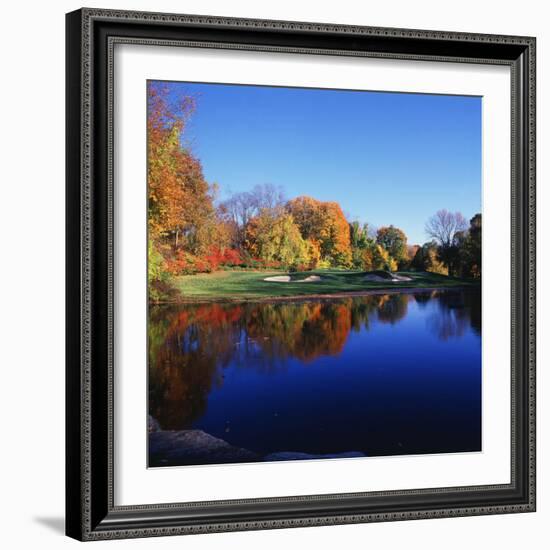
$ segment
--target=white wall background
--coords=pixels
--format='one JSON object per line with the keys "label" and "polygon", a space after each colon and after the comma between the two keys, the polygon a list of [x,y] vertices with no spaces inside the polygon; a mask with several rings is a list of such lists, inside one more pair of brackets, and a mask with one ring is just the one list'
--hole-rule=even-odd
{"label": "white wall background", "polygon": [[[1,267],[1,385],[0,404],[3,423],[0,458],[0,539],[5,549],[74,547],[79,543],[63,537],[64,491],[64,46],[64,13],[82,7],[78,1],[38,2],[34,0],[2,6],[0,128],[2,160],[0,202]],[[550,200],[547,186],[550,170],[544,154],[547,149],[550,120],[548,104],[550,69],[550,30],[547,3],[543,0],[501,1],[462,0],[458,3],[424,0],[367,3],[348,0],[326,3],[313,0],[260,2],[249,0],[195,0],[179,1],[106,0],[85,2],[87,6],[206,14],[474,32],[534,35],[538,38],[539,268],[539,487],[538,512],[534,514],[464,518],[195,536],[98,543],[116,547],[213,549],[229,545],[241,548],[326,548],[341,547],[456,549],[493,547],[507,550],[523,546],[535,549],[546,547],[550,514],[550,476],[544,470],[550,438],[546,429],[550,411],[544,396],[550,395],[549,378],[543,370],[550,357],[544,336],[550,329],[543,308],[549,305],[549,292],[543,286],[549,260],[544,244],[550,228],[549,217],[543,217]]]}

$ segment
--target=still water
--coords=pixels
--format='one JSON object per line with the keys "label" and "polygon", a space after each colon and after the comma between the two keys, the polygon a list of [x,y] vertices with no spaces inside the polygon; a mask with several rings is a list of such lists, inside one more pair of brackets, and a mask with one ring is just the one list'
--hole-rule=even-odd
{"label": "still water", "polygon": [[357,451],[370,456],[481,451],[481,308],[479,292],[453,290],[379,295],[339,299],[247,304],[200,304],[152,307],[150,314],[149,337],[149,412],[162,430],[201,430],[232,445],[262,455],[287,451],[317,454],[330,454]]}

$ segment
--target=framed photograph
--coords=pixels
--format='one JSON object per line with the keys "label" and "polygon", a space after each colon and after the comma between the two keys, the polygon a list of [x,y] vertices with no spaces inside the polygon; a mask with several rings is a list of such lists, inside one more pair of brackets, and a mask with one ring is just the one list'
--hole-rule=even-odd
{"label": "framed photograph", "polygon": [[91,540],[535,511],[535,38],[183,15],[84,9],[67,14],[67,536]]}

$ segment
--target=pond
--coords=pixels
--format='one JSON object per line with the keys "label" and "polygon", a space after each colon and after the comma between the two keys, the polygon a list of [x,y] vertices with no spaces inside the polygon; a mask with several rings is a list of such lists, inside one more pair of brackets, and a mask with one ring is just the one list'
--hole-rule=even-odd
{"label": "pond", "polygon": [[[319,455],[377,456],[481,451],[481,303],[479,291],[448,290],[403,292],[355,297],[252,303],[210,303],[151,307],[149,327],[149,413],[158,431],[149,435],[149,466],[283,459]],[[190,444],[181,434],[211,436],[234,448],[249,451],[244,458],[210,451],[211,437],[200,452],[178,452],[173,446]],[[203,439],[194,439],[195,450]]]}

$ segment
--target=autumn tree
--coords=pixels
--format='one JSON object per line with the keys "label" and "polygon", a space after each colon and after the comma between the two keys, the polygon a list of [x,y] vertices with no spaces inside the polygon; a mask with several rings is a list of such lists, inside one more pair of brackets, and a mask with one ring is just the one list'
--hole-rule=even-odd
{"label": "autumn tree", "polygon": [[379,270],[396,272],[398,268],[397,262],[392,258],[387,250],[382,246],[371,240],[363,252],[363,268],[367,271],[374,271]]}
{"label": "autumn tree", "polygon": [[414,259],[418,250],[420,249],[420,245],[416,244],[414,245],[407,245],[406,258],[400,262],[400,269],[407,269],[411,266]]}
{"label": "autumn tree", "polygon": [[375,264],[374,251],[373,247],[369,246],[362,251],[362,264],[361,262],[362,268],[366,271],[373,271],[376,269]]}
{"label": "autumn tree", "polygon": [[378,228],[376,242],[385,248],[393,259],[398,263],[404,263],[406,259],[407,247],[407,238],[404,232],[400,229],[391,225],[390,226]]}
{"label": "autumn tree", "polygon": [[176,230],[176,236],[180,238],[181,244],[190,252],[197,255],[203,255],[213,244],[224,246],[228,243],[222,242],[222,237],[218,230],[220,226],[213,203],[216,190],[215,186],[209,185],[205,180],[200,162],[190,155],[187,151],[183,151],[179,156],[182,162],[181,169],[178,173],[184,186],[185,194],[184,216]]}
{"label": "autumn tree", "polygon": [[439,274],[448,275],[448,268],[439,260],[438,250],[439,246],[437,242],[431,241],[426,243],[421,247],[419,247],[411,263],[411,268],[420,271],[425,271]]}
{"label": "autumn tree", "polygon": [[279,207],[283,205],[285,199],[281,187],[270,184],[264,184],[262,185],[255,185],[251,191],[248,191],[236,193],[220,204],[220,213],[233,228],[233,237],[235,246],[240,247],[244,242],[246,228],[249,222],[253,217],[258,216],[263,209],[271,210]]}
{"label": "autumn tree", "polygon": [[151,82],[148,87],[148,115],[147,119],[148,141],[148,199],[149,251],[150,279],[158,281],[165,269],[175,272],[188,262],[207,254],[212,246],[221,247],[228,245],[226,229],[220,224],[214,202],[217,188],[205,180],[200,162],[182,144],[182,137],[195,107],[194,99],[185,95],[172,96],[169,88]]}
{"label": "autumn tree", "polygon": [[398,266],[396,260],[391,257],[388,250],[379,244],[374,244],[373,249],[373,262],[374,270],[397,271]]}
{"label": "autumn tree", "polygon": [[307,252],[309,267],[314,270],[319,264],[321,260],[321,248],[319,240],[309,238],[305,240],[307,246],[308,254]]}
{"label": "autumn tree", "polygon": [[286,206],[300,230],[302,236],[306,239],[320,239],[321,233],[325,230],[324,226],[325,222],[323,213],[322,202],[307,196],[301,196],[289,201]]}
{"label": "autumn tree", "polygon": [[350,267],[352,258],[350,240],[350,234],[349,225],[341,208],[337,202],[324,202],[322,206],[324,226],[320,236],[322,253],[326,258],[330,258],[332,265],[344,267]]}
{"label": "autumn tree", "polygon": [[318,241],[320,245],[321,258],[334,266],[351,266],[352,254],[350,239],[350,228],[339,204],[335,202],[322,202],[306,196],[293,199],[287,203],[287,209],[297,225],[303,238],[307,240]]}
{"label": "autumn tree", "polygon": [[308,264],[310,260],[310,250],[307,241],[303,239],[299,229],[295,223],[291,214],[283,209],[270,209],[264,208],[259,215],[249,220],[245,230],[245,247],[254,256],[269,262],[278,262],[287,268],[295,268],[299,266]]}
{"label": "autumn tree", "polygon": [[148,104],[148,216],[150,237],[154,240],[172,235],[175,249],[180,243],[180,237],[185,235],[195,249],[208,231],[201,231],[204,225],[213,221],[214,211],[210,187],[204,178],[200,162],[181,146],[181,136],[195,107],[193,99],[187,96],[179,97],[177,101],[169,101],[168,90],[152,83],[149,87]]}
{"label": "autumn tree", "polygon": [[148,142],[148,215],[149,233],[152,239],[157,239],[161,236],[165,236],[179,227],[184,218],[186,191],[182,181],[178,176],[182,163],[179,139],[194,106],[192,102],[182,101],[180,108],[176,110],[168,104],[166,89],[150,85],[148,91],[148,115],[147,120]]}

